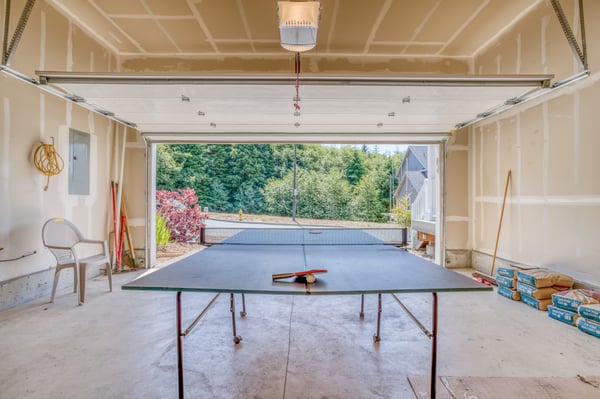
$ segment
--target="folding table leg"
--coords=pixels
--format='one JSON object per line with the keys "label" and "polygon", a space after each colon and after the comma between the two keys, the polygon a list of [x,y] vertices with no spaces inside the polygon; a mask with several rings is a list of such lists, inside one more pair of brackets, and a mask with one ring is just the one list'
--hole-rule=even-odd
{"label": "folding table leg", "polygon": [[365,295],[363,294],[361,294],[361,306],[359,315],[360,319],[364,319],[364,307]]}
{"label": "folding table leg", "polygon": [[178,291],[176,297],[176,317],[177,339],[177,356],[178,378],[178,385],[179,399],[184,399],[183,367],[182,339],[183,338],[182,331],[181,303],[181,293],[182,292]]}
{"label": "folding table leg", "polygon": [[432,329],[431,333],[432,345],[432,353],[431,372],[430,391],[430,395],[431,399],[435,399],[436,397],[437,366],[437,347],[438,313],[438,297],[436,292],[432,292],[433,297],[432,312]]}
{"label": "folding table leg", "polygon": [[239,344],[241,342],[242,338],[242,337],[237,335],[236,330],[235,309],[235,302],[234,293],[230,293],[230,310],[232,317],[232,318],[233,340],[235,344]]}
{"label": "folding table leg", "polygon": [[380,330],[381,323],[382,305],[382,295],[380,292],[378,295],[378,303],[377,324],[377,329],[376,333],[373,338],[375,343],[379,343],[381,341]]}
{"label": "folding table leg", "polygon": [[176,322],[177,344],[177,361],[178,383],[179,398],[181,399],[184,397],[183,366],[183,338],[190,334],[193,329],[206,314],[211,307],[213,306],[220,294],[221,293],[217,293],[192,323],[183,331],[182,326],[181,296],[182,292],[178,290],[176,297]]}
{"label": "folding table leg", "polygon": [[420,322],[402,302],[395,294],[391,294],[391,295],[403,309],[407,314],[419,327],[426,336],[432,340],[431,372],[430,387],[430,398],[435,399],[436,395],[437,367],[437,341],[438,319],[438,297],[436,292],[432,292],[433,297],[432,308],[432,327],[430,331]]}
{"label": "folding table leg", "polygon": [[242,293],[241,295],[242,299],[242,312],[241,310],[240,315],[242,318],[246,316],[247,315],[246,311],[245,298],[245,294]]}

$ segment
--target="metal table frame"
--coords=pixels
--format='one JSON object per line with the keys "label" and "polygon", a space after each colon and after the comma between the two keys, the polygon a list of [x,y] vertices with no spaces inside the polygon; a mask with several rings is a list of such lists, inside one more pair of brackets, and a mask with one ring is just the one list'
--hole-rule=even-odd
{"label": "metal table frame", "polygon": [[[176,329],[177,351],[178,397],[182,399],[184,398],[183,340],[207,313],[219,297],[221,293],[216,293],[206,306],[187,328],[183,331],[182,324],[181,297],[182,291],[177,291],[176,296]],[[437,363],[437,343],[438,321],[438,297],[437,292],[432,292],[432,322],[431,331],[426,328],[402,302],[395,294],[390,294],[394,299],[419,327],[426,336],[431,339],[431,362],[430,385],[430,399],[436,399]],[[237,334],[235,315],[235,296],[232,291],[230,294],[230,310],[232,318],[232,326],[233,340],[235,344],[239,344],[243,338]],[[376,332],[373,337],[374,343],[378,344],[381,340],[382,293],[378,293],[377,323]],[[241,293],[242,309],[239,316],[244,317],[247,315],[245,303],[245,294]],[[364,318],[364,293],[361,296],[360,319]]]}
{"label": "metal table frame", "polygon": [[[378,294],[377,332],[374,336],[375,344],[381,340],[380,329],[382,309],[382,294],[390,294],[432,341],[430,392],[433,399],[436,395],[438,315],[438,292],[491,291],[489,287],[392,246],[381,244],[370,245],[308,244],[266,244],[250,245],[237,243],[211,247],[124,285],[123,289],[132,290],[176,291],[176,321],[179,397],[184,398],[183,367],[183,340],[206,313],[221,293],[230,295],[230,304],[234,342],[239,343],[241,337],[237,334],[235,320],[235,294],[242,294],[243,308],[241,315],[245,316],[245,294],[310,295],[362,295],[360,316],[364,315],[364,295]],[[425,328],[397,297],[398,293],[432,293],[432,329]],[[181,292],[208,292],[216,294],[195,320],[184,331],[182,325],[181,302]],[[279,273],[311,269],[317,267],[329,270],[312,284],[271,281],[271,275]],[[325,239],[338,233],[334,231],[323,231],[320,238]],[[366,233],[352,232],[356,237]],[[276,238],[283,235],[279,232],[275,232]],[[246,236],[241,234],[237,236],[241,239]]]}

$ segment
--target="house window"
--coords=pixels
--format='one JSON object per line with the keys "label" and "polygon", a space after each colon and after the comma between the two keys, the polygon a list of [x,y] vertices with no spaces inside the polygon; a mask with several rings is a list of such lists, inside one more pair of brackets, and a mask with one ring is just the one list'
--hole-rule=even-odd
{"label": "house window", "polygon": [[90,135],[70,128],[69,135],[69,194],[74,195],[89,195],[89,166],[90,144]]}

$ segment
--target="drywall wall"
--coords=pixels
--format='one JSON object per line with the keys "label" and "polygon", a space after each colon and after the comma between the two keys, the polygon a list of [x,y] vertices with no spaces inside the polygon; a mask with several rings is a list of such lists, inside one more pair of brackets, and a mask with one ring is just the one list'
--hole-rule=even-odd
{"label": "drywall wall", "polygon": [[[457,132],[456,137],[449,142],[448,169],[448,207],[457,211],[447,215],[448,250],[471,249],[478,255],[472,258],[473,267],[490,273],[491,260],[496,242],[507,172],[511,169],[512,173],[497,254],[502,262],[533,266],[547,266],[562,270],[591,285],[600,285],[600,269],[597,265],[600,251],[596,241],[600,233],[600,182],[598,178],[600,138],[597,105],[600,100],[600,76],[594,70],[600,63],[600,27],[592,22],[600,17],[600,2],[584,2],[586,15],[590,76],[504,113]],[[474,60],[474,70],[479,73],[555,73],[557,81],[581,72],[581,67],[569,47],[550,4],[543,3]],[[579,27],[577,1],[560,1],[576,34]],[[453,184],[458,180],[468,182],[468,190],[459,184]],[[469,209],[458,208],[459,202],[469,204]],[[468,236],[463,234],[468,224]],[[465,168],[465,154],[469,164]]]}
{"label": "drywall wall", "polygon": [[[0,263],[0,310],[40,297],[49,296],[55,264],[54,258],[43,246],[41,238],[42,224],[50,217],[63,217],[72,220],[87,237],[99,239],[109,239],[111,215],[109,183],[115,177],[121,155],[114,152],[115,132],[136,135],[131,129],[125,129],[112,121],[12,76],[0,71],[0,225],[0,260],[19,259]],[[43,69],[97,71],[108,71],[115,66],[115,58],[43,2],[38,2],[34,8],[10,67],[28,76],[35,77],[34,70]],[[69,128],[90,134],[90,195],[69,195],[68,188],[69,152]],[[64,169],[59,175],[51,178],[48,189],[44,190],[46,179],[33,165],[34,151],[40,143],[51,143],[52,141],[64,162]],[[25,2],[13,2],[11,21],[17,20]],[[61,277],[61,285],[72,285],[72,278],[67,274]],[[79,254],[86,255],[92,249],[82,247]],[[99,270],[91,270],[89,276],[97,274]]]}

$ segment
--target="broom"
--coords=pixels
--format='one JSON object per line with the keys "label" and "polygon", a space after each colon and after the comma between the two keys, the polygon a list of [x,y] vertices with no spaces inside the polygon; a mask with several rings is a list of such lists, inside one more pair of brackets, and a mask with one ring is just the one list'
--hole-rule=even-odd
{"label": "broom", "polygon": [[494,251],[491,266],[491,270],[490,275],[477,271],[472,273],[473,279],[487,285],[497,285],[495,277],[493,277],[498,246],[500,236],[507,195],[511,177],[511,171],[509,168],[507,175],[502,205],[500,217]]}

